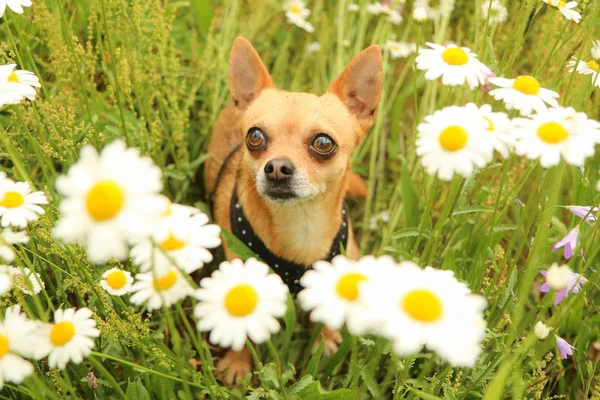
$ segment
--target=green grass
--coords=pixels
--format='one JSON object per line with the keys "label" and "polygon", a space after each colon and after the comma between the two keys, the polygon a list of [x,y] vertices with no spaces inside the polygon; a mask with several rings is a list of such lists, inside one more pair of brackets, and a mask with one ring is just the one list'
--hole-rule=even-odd
{"label": "green grass", "polygon": [[[21,16],[8,11],[0,23],[0,64],[13,62],[40,75],[43,85],[35,102],[2,108],[0,115],[0,169],[16,180],[26,180],[52,200],[43,219],[27,229],[33,241],[19,248],[16,264],[40,272],[47,288],[35,297],[15,291],[1,298],[1,308],[18,302],[30,317],[47,321],[56,308],[88,306],[93,310],[101,332],[94,353],[79,365],[71,363],[65,371],[49,369],[46,361],[35,362],[36,372],[21,385],[7,383],[0,398],[69,398],[186,399],[199,398],[308,399],[402,398],[417,399],[543,399],[559,396],[568,399],[600,399],[599,357],[585,358],[600,335],[598,275],[593,269],[600,268],[600,224],[581,226],[585,260],[576,255],[568,265],[590,279],[584,290],[553,309],[551,296],[538,296],[539,270],[561,260],[562,252],[552,253],[550,247],[580,221],[561,205],[598,205],[599,155],[587,161],[584,175],[575,167],[564,165],[548,170],[516,156],[492,164],[472,177],[444,183],[425,174],[414,152],[415,127],[427,114],[451,104],[492,103],[498,111],[504,108],[483,92],[426,81],[413,67],[413,58],[393,60],[384,52],[384,90],[375,126],[355,153],[353,169],[368,180],[369,194],[365,202],[353,202],[352,214],[363,254],[388,255],[452,271],[474,291],[486,297],[488,331],[483,353],[474,369],[454,368],[427,352],[406,358],[394,357],[387,342],[373,337],[353,338],[346,334],[338,353],[328,358],[308,353],[312,340],[304,314],[291,303],[280,334],[254,349],[258,364],[239,388],[224,388],[215,378],[211,347],[197,330],[191,312],[195,302],[189,299],[171,308],[149,314],[103,292],[97,282],[107,266],[89,265],[82,248],[60,244],[51,237],[60,198],[55,191],[54,180],[78,159],[78,149],[88,142],[99,148],[119,137],[149,156],[163,169],[165,192],[173,201],[207,209],[200,172],[207,155],[205,150],[218,113],[228,102],[227,57],[235,36],[241,35],[253,42],[279,88],[322,94],[352,56],[370,44],[382,44],[393,37],[411,41],[453,41],[470,48],[499,76],[534,75],[544,86],[561,93],[561,103],[600,119],[600,98],[585,76],[567,74],[564,67],[570,56],[588,57],[592,39],[600,39],[600,2],[580,0],[581,24],[566,21],[559,12],[536,0],[506,1],[510,19],[501,25],[488,24],[480,15],[482,0],[460,1],[451,17],[417,26],[410,18],[412,0],[408,0],[400,27],[367,14],[363,6],[360,13],[345,12],[349,1],[311,0],[313,35],[287,24],[279,1],[141,0],[39,0]],[[537,320],[544,320],[578,349],[572,358],[560,360],[552,336],[541,342],[531,333]],[[370,218],[382,211],[390,211],[390,222],[369,231]],[[309,55],[303,49],[313,40],[322,43],[323,51]],[[219,252],[214,263],[201,272],[208,274],[224,257]],[[98,379],[95,390],[87,383],[90,372]],[[192,358],[202,363],[198,370],[189,364]]]}

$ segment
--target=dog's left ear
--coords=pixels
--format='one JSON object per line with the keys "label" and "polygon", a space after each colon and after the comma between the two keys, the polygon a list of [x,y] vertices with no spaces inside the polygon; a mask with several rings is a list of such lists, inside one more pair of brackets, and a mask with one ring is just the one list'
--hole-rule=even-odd
{"label": "dog's left ear", "polygon": [[345,104],[348,109],[357,119],[364,134],[374,124],[376,112],[382,90],[383,82],[383,71],[381,50],[379,46],[374,45],[364,50],[352,59],[352,60],[337,79],[333,83],[329,88],[329,92],[333,93]]}

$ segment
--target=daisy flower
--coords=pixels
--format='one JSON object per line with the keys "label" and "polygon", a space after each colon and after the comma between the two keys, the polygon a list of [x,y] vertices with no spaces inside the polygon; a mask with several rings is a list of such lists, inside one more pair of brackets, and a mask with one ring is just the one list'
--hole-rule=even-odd
{"label": "daisy flower", "polygon": [[567,64],[567,68],[569,68],[569,72],[576,72],[582,75],[598,74],[599,69],[599,65],[597,61],[593,59],[587,62],[581,59],[579,59],[573,56]]}
{"label": "daisy flower", "polygon": [[590,119],[583,113],[579,113],[570,108],[558,108],[542,111],[531,118],[519,118],[513,119],[514,128],[512,132],[516,140],[515,153],[520,156],[525,156],[530,159],[539,159],[542,167],[549,168],[559,164],[562,158],[569,164],[576,166],[583,166],[585,159],[595,154],[595,145],[598,141],[600,136],[600,123]]}
{"label": "daisy flower", "polygon": [[389,257],[382,257],[378,259],[372,256],[367,256],[358,261],[352,261],[343,256],[337,256],[331,262],[319,261],[315,263],[312,270],[308,270],[300,280],[301,285],[305,287],[298,295],[298,299],[303,309],[310,312],[310,321],[323,323],[331,329],[338,330],[346,323],[349,332],[355,335],[362,335],[368,332],[373,323],[372,312],[368,305],[359,295],[362,287],[373,275],[377,269],[390,268],[395,268],[395,262]]}
{"label": "daisy flower", "polygon": [[426,70],[425,77],[428,80],[435,80],[441,77],[443,85],[455,86],[467,83],[471,89],[485,83],[486,76],[490,74],[491,70],[477,59],[477,55],[471,52],[470,48],[462,47],[458,47],[454,44],[444,46],[428,42],[426,44],[429,48],[420,48],[416,60],[418,70]]}
{"label": "daisy flower", "polygon": [[424,9],[426,13],[428,18],[434,20],[445,16],[449,16],[454,10],[455,6],[455,0],[439,0],[439,5],[435,6],[430,5],[431,0],[415,0],[414,5],[414,9],[420,8]]}
{"label": "daisy flower", "polygon": [[571,345],[565,340],[564,339],[557,336],[556,337],[556,342],[560,355],[562,359],[567,359],[568,357],[573,355],[573,349],[577,350],[576,349],[576,348]]}
{"label": "daisy flower", "polygon": [[[24,70],[15,70],[16,64],[0,65],[0,107],[9,104],[19,104],[25,97],[31,101],[35,100],[37,93],[35,89],[41,87],[38,77],[32,72]],[[2,4],[3,0],[0,0],[0,11],[3,11]]]}
{"label": "daisy flower", "polygon": [[129,301],[133,304],[140,305],[145,303],[149,312],[160,308],[164,305],[167,308],[193,293],[192,287],[188,281],[177,268],[171,267],[166,274],[155,277],[152,273],[137,274],[135,283],[130,287],[131,296]]}
{"label": "daisy flower", "polygon": [[104,263],[113,257],[123,261],[127,257],[128,249],[127,244],[136,242],[147,236],[164,208],[164,198],[158,195],[162,188],[161,170],[147,157],[141,157],[137,149],[127,148],[124,142],[119,140],[105,147],[99,155],[91,145],[82,147],[80,159],[76,164],[70,167],[66,176],[60,176],[56,182],[57,189],[65,198],[58,207],[62,214],[54,230],[55,236],[67,243],[79,242],[85,245],[89,259],[95,263]]}
{"label": "daisy flower", "polygon": [[0,0],[0,17],[4,16],[7,6],[14,12],[18,14],[23,14],[23,7],[31,7],[33,1],[29,0]]}
{"label": "daisy flower", "polygon": [[414,8],[412,17],[415,22],[417,23],[421,23],[425,22],[428,18],[427,12],[425,8],[421,7],[417,7],[415,8]]}
{"label": "daisy flower", "polygon": [[34,349],[34,358],[39,359],[48,356],[48,363],[51,368],[55,368],[64,369],[69,361],[78,364],[82,362],[84,357],[90,354],[92,349],[95,345],[93,339],[99,337],[100,333],[96,327],[96,321],[92,318],[92,311],[88,308],[82,308],[78,310],[74,308],[64,310],[60,309],[54,313],[54,324],[42,324],[38,330],[38,335]]}
{"label": "daisy flower", "polygon": [[46,197],[42,191],[32,192],[31,188],[27,182],[14,182],[8,178],[0,179],[0,209],[1,223],[2,227],[14,226],[20,228],[26,227],[29,222],[36,221],[40,215],[44,215],[44,211],[39,205],[49,204]]}
{"label": "daisy flower", "polygon": [[455,366],[473,366],[482,349],[480,345],[485,336],[486,325],[483,317],[483,313],[486,303],[483,297],[471,294],[466,285],[456,280],[452,271],[436,270],[430,267],[423,269],[411,262],[402,262],[398,268],[393,268],[380,275],[380,279],[365,284],[362,289],[365,301],[369,304],[373,313],[380,323],[379,333],[391,340],[395,351],[398,355],[403,356],[419,352],[424,345]]}
{"label": "daisy flower", "polygon": [[384,47],[389,50],[391,55],[392,59],[402,58],[406,58],[413,54],[417,49],[416,43],[413,43],[398,41],[389,40]]}
{"label": "daisy flower", "polygon": [[8,292],[11,288],[13,283],[12,280],[12,275],[11,277],[9,266],[0,264],[0,296],[2,296]]}
{"label": "daisy flower", "polygon": [[276,318],[284,316],[287,308],[286,304],[288,289],[277,274],[269,274],[269,270],[267,265],[253,258],[244,262],[236,258],[230,262],[223,262],[211,277],[201,280],[196,296],[199,301],[195,308],[194,313],[198,320],[197,328],[201,331],[211,331],[209,338],[210,342],[221,347],[230,347],[234,350],[239,351],[243,348],[247,337],[255,343],[261,343],[269,339],[271,335],[280,330],[280,325]]}
{"label": "daisy flower", "polygon": [[108,270],[103,273],[102,276],[103,279],[100,282],[100,286],[110,294],[114,296],[120,296],[124,295],[128,293],[131,287],[133,282],[133,278],[130,272],[115,267]]}
{"label": "daisy flower", "polygon": [[320,43],[318,42],[310,42],[306,47],[306,52],[307,54],[311,54],[316,52],[320,52],[322,49],[322,47]]}
{"label": "daisy flower", "polygon": [[360,5],[355,3],[350,3],[348,6],[348,11],[353,12],[358,12],[360,9]]}
{"label": "daisy flower", "polygon": [[592,58],[597,59],[595,60],[600,60],[600,40],[597,40],[592,42],[592,47],[591,52]]}
{"label": "daisy flower", "polygon": [[581,20],[581,14],[574,10],[577,6],[577,2],[573,1],[567,2],[563,0],[542,0],[547,4],[559,10],[567,20],[571,20],[578,24]]}
{"label": "daisy flower", "polygon": [[498,0],[486,0],[481,4],[481,8],[482,16],[483,20],[489,20],[490,25],[491,24],[501,23],[507,20],[508,15],[508,11],[506,7]]}
{"label": "daisy flower", "polygon": [[22,268],[10,267],[9,270],[14,286],[18,288],[23,293],[29,295],[38,294],[45,287],[45,283],[41,280],[41,274],[33,272],[27,267]]}
{"label": "daisy flower", "polygon": [[366,7],[367,12],[370,14],[375,15],[386,14],[390,12],[391,10],[389,6],[380,2],[375,2],[377,3],[368,4]]}
{"label": "daisy flower", "polygon": [[421,159],[421,163],[429,175],[437,174],[440,179],[448,181],[452,179],[455,173],[467,178],[472,174],[475,167],[482,168],[493,159],[494,142],[490,137],[491,133],[488,129],[488,123],[475,111],[476,107],[464,107],[450,106],[425,117],[424,121],[417,126],[418,133],[416,143],[416,151]]}
{"label": "daisy flower", "polygon": [[397,10],[391,10],[387,13],[388,15],[387,20],[394,25],[399,25],[402,21],[403,19],[399,11]]}
{"label": "daisy flower", "polygon": [[27,320],[25,316],[20,312],[20,308],[18,305],[6,309],[4,321],[0,322],[0,391],[4,386],[5,381],[20,384],[25,378],[33,373],[34,369],[33,365],[29,362],[22,358],[22,355],[26,357],[31,355],[31,344],[36,326],[33,322]]}
{"label": "daisy flower", "polygon": [[291,18],[288,17],[288,22],[310,33],[314,33],[314,27],[311,23],[304,19],[299,17],[295,17]]}
{"label": "daisy flower", "polygon": [[542,284],[539,291],[546,294],[552,290],[551,284],[558,287],[554,302],[554,306],[558,305],[561,302],[567,297],[569,293],[576,294],[580,292],[583,285],[587,282],[587,278],[582,275],[572,272],[569,267],[565,265],[560,269],[557,264],[553,264],[549,270],[540,271],[541,274],[546,277],[546,283]]}
{"label": "daisy flower", "polygon": [[301,0],[291,0],[284,3],[283,8],[285,12],[288,19],[292,19],[297,18],[305,19],[309,17],[311,13],[310,9],[307,8],[305,2]]}
{"label": "daisy flower", "polygon": [[196,208],[173,204],[170,208],[170,212],[157,223],[149,238],[132,247],[131,254],[135,263],[140,266],[142,272],[150,271],[153,266],[158,275],[164,275],[173,264],[182,269],[187,273],[193,272],[212,260],[213,256],[208,249],[217,247],[221,244],[220,235],[220,229],[219,225],[207,224],[210,219]]}
{"label": "daisy flower", "polygon": [[515,142],[510,132],[513,126],[511,120],[505,113],[499,112],[493,112],[491,106],[487,104],[482,105],[479,109],[475,104],[471,103],[465,107],[474,113],[478,112],[487,124],[487,129],[490,133],[490,138],[493,142],[495,150],[499,152],[503,158],[507,158],[514,147]]}
{"label": "daisy flower", "polygon": [[12,245],[17,244],[24,244],[28,242],[29,238],[25,232],[14,232],[10,229],[4,229],[0,231],[0,258],[1,258],[8,262],[12,262],[16,255]]}
{"label": "daisy flower", "polygon": [[540,83],[536,78],[529,76],[520,76],[515,79],[510,79],[495,77],[488,78],[488,81],[494,85],[500,87],[490,91],[489,94],[497,100],[502,100],[508,110],[515,109],[520,111],[522,116],[527,116],[532,114],[534,110],[539,113],[547,110],[547,104],[553,107],[558,107],[558,102],[555,100],[560,96],[555,92],[541,87]]}

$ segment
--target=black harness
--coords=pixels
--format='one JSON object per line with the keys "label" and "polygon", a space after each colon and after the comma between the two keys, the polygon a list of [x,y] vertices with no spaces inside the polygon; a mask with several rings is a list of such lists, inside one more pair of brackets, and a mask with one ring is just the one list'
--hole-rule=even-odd
{"label": "black harness", "polygon": [[[289,289],[292,294],[296,294],[303,288],[300,284],[300,279],[306,270],[310,269],[311,265],[302,265],[284,259],[271,252],[257,235],[245,215],[242,207],[238,200],[237,191],[237,185],[235,185],[233,191],[230,204],[230,221],[232,233],[257,255],[280,276]],[[341,208],[342,218],[342,222],[337,234],[327,255],[323,260],[330,261],[336,256],[341,254],[342,248],[347,249],[348,235],[348,215],[347,206],[344,200]],[[228,156],[222,166],[217,177],[215,188],[217,187],[222,175],[223,170],[233,154],[241,147],[237,146]],[[214,191],[209,197],[212,206],[212,200],[214,200]]]}

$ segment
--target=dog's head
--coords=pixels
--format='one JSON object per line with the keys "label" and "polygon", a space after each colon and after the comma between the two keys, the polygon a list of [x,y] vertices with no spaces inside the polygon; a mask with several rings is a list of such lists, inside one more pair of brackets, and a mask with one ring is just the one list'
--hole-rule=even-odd
{"label": "dog's head", "polygon": [[343,182],[349,167],[352,153],[368,130],[373,125],[383,83],[382,60],[380,47],[371,46],[356,56],[322,96],[305,93],[294,93],[276,89],[272,79],[257,53],[250,43],[242,38],[237,38],[232,49],[229,62],[229,85],[234,104],[241,113],[240,128],[244,138],[245,153],[243,160],[245,172],[254,176],[257,190],[261,196],[274,203],[292,203],[309,200],[320,194],[343,191]]}

